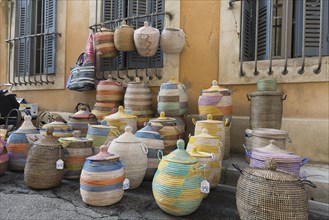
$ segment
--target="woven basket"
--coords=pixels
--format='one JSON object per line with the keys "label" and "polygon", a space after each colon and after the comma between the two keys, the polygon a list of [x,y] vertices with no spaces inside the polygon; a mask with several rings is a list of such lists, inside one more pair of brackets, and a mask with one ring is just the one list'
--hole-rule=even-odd
{"label": "woven basket", "polygon": [[262,80],[258,80],[257,83],[257,90],[260,91],[276,91],[277,85],[277,81],[274,79],[264,79]]}
{"label": "woven basket", "polygon": [[7,140],[7,149],[9,157],[9,161],[8,168],[13,171],[24,171],[25,164],[29,149],[33,146],[33,141],[37,139],[37,137],[33,138],[31,137],[36,136],[38,136],[39,132],[34,126],[31,121],[31,116],[25,116],[24,121],[21,127],[17,130],[12,133]]}
{"label": "woven basket", "polygon": [[184,47],[185,43],[185,34],[183,30],[182,29],[174,28],[164,28],[161,34],[160,41],[160,46],[162,50],[166,53],[168,53],[177,54],[181,52]]}
{"label": "woven basket", "polygon": [[286,147],[286,141],[290,142],[291,143],[292,142],[288,135],[288,132],[283,130],[272,129],[266,128],[260,128],[256,129],[252,129],[252,140],[251,151],[255,148],[263,147],[268,145],[269,143],[270,145],[270,140],[274,140],[275,141],[277,146],[282,149],[284,150]]}
{"label": "woven basket", "polygon": [[70,116],[68,121],[67,124],[71,126],[73,130],[78,130],[81,132],[81,136],[86,136],[88,128],[88,125],[92,125],[99,124],[97,117],[93,114],[87,110],[86,106],[81,106],[80,110],[71,116]]}
{"label": "woven basket", "polygon": [[63,178],[64,174],[64,169],[56,169],[56,162],[60,159],[64,159],[63,149],[60,143],[56,137],[52,136],[53,128],[47,128],[45,139],[36,142],[29,152],[26,163],[24,174],[24,180],[27,186],[31,188],[38,189],[47,189],[52,188],[60,184]]}
{"label": "woven basket", "polygon": [[225,160],[229,158],[230,157],[230,153],[231,141],[230,142],[231,136],[231,129],[232,121],[230,124],[224,127],[225,129],[225,143],[223,147],[223,160]]}
{"label": "woven basket", "polygon": [[84,164],[80,179],[80,191],[82,198],[84,202],[90,205],[97,206],[104,206],[113,204],[120,201],[124,194],[123,189],[123,182],[125,178],[124,174],[124,170],[118,155],[111,154],[107,152],[107,148],[104,144],[100,149],[100,152],[96,155],[88,158]]}
{"label": "woven basket", "polygon": [[123,101],[124,93],[124,89],[121,83],[113,81],[111,77],[110,76],[107,80],[103,80],[98,82],[96,89],[96,101],[99,102],[111,102],[116,103],[116,102],[120,103]]}
{"label": "woven basket", "polygon": [[128,178],[130,182],[129,189],[133,189],[139,187],[142,182],[146,172],[147,166],[147,157],[148,149],[136,136],[132,134],[132,129],[129,125],[125,129],[125,133],[120,136],[112,141],[112,142],[109,146],[108,151],[120,156],[120,158],[128,164],[125,170],[126,178]]}
{"label": "woven basket", "polygon": [[95,46],[97,53],[97,55],[103,58],[107,57],[108,58],[112,58],[116,56],[117,55],[117,51],[114,45],[114,32],[111,30],[104,27],[99,31],[100,32],[95,33]]}
{"label": "woven basket", "polygon": [[7,170],[8,165],[9,157],[7,150],[5,146],[5,141],[4,143],[0,137],[0,175],[4,174]]}
{"label": "woven basket", "polygon": [[117,50],[120,51],[125,52],[132,51],[136,50],[134,42],[134,29],[131,27],[127,25],[125,20],[123,20],[122,23],[122,25],[117,28],[116,29],[114,33],[114,44]]}
{"label": "woven basket", "polygon": [[86,138],[90,140],[92,140],[92,145],[94,154],[100,153],[99,152],[100,146],[105,144],[105,145],[109,143],[116,137],[120,134],[117,128],[113,126],[99,125],[89,125]]}
{"label": "woven basket", "polygon": [[92,141],[85,138],[81,138],[81,131],[77,130],[73,132],[73,138],[60,138],[59,140],[62,144],[65,150],[64,151],[65,158],[64,161],[64,178],[69,179],[76,179],[80,178],[81,171],[84,163],[86,159],[86,157],[90,156],[93,154]]}
{"label": "woven basket", "polygon": [[[308,196],[303,183],[298,176],[288,173],[247,167],[243,172],[238,181],[237,185],[236,202],[239,214],[241,219],[260,219],[265,220],[284,219],[295,220],[308,219]],[[269,167],[273,167],[274,170],[276,167],[270,164]]]}
{"label": "woven basket", "polygon": [[135,46],[139,55],[145,57],[150,57],[155,55],[159,47],[160,35],[160,34],[159,30],[150,26],[149,26],[147,21],[144,21],[144,26],[134,31],[134,40]]}
{"label": "woven basket", "polygon": [[53,132],[52,134],[53,136],[58,138],[65,137],[70,137],[74,136],[72,134],[73,130],[71,125],[68,125],[61,120],[63,119],[59,116],[54,119],[56,120],[48,124],[45,124],[40,130],[40,134],[43,134],[41,135],[46,136],[46,129],[51,127],[52,129],[53,127]]}
{"label": "woven basket", "polygon": [[253,92],[247,95],[247,97],[250,102],[250,125],[252,129],[261,128],[266,128],[281,129],[282,118],[283,106],[283,102],[286,98],[286,95],[283,95],[283,92],[279,91],[264,91],[260,92]]}
{"label": "woven basket", "polygon": [[177,143],[177,149],[168,155],[162,158],[157,171],[153,179],[152,186],[153,195],[159,207],[167,213],[177,216],[182,216],[190,214],[196,210],[197,210],[201,203],[204,195],[200,190],[201,182],[203,179],[203,167],[197,162],[196,158],[190,156],[184,149],[184,141],[180,139]]}
{"label": "woven basket", "polygon": [[184,139],[185,137],[185,128],[186,126],[183,118],[181,117],[177,117],[177,116],[175,117],[171,117],[175,119],[178,131],[179,131],[179,139]]}

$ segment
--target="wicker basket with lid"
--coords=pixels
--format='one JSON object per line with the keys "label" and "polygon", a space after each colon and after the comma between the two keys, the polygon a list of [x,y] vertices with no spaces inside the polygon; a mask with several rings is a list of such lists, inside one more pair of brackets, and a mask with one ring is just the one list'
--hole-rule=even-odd
{"label": "wicker basket with lid", "polygon": [[119,51],[125,52],[132,51],[136,50],[134,42],[134,30],[131,26],[127,25],[125,20],[123,20],[121,26],[117,27],[114,33],[114,42],[115,48]]}
{"label": "wicker basket with lid", "polygon": [[157,29],[150,26],[149,26],[147,21],[144,21],[144,26],[134,31],[134,41],[137,51],[140,56],[146,57],[150,57],[155,55],[159,47],[160,35],[160,31]]}

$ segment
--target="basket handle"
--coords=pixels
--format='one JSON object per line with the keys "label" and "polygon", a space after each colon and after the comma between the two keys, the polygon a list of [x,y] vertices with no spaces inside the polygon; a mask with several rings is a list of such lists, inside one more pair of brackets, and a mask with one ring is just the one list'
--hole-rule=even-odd
{"label": "basket handle", "polygon": [[142,150],[145,154],[148,154],[148,147],[143,143],[140,145]]}
{"label": "basket handle", "polygon": [[301,180],[302,184],[305,184],[310,186],[314,188],[317,188],[317,186],[312,182],[309,180],[303,179]]}
{"label": "basket handle", "polygon": [[309,159],[309,158],[306,157],[302,159],[300,166],[303,166],[308,163]]}
{"label": "basket handle", "polygon": [[195,127],[196,123],[196,120],[197,119],[193,118],[191,120]]}
{"label": "basket handle", "polygon": [[161,160],[162,160],[163,156],[163,151],[162,150],[158,150],[157,155],[158,159]]}
{"label": "basket handle", "polygon": [[232,166],[242,174],[243,174],[243,172],[237,164],[232,163]]}
{"label": "basket handle", "polygon": [[252,156],[252,154],[250,150],[243,144],[243,146],[248,157],[250,157],[250,158],[254,159]]}
{"label": "basket handle", "polygon": [[286,94],[284,95],[283,95],[281,99],[282,101],[286,100],[287,96]]}
{"label": "basket handle", "polygon": [[250,98],[249,94],[246,94],[246,96],[249,102],[250,100],[251,102],[251,96]]}

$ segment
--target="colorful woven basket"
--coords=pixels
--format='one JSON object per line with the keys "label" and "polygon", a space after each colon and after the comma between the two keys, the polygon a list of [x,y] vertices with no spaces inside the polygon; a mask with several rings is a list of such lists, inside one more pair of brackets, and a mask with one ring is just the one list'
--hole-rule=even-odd
{"label": "colorful woven basket", "polygon": [[63,148],[57,138],[52,135],[53,128],[47,128],[46,133],[45,139],[36,142],[29,152],[27,159],[25,168],[24,173],[24,180],[27,186],[31,188],[38,189],[47,189],[52,188],[60,184],[64,176],[64,169],[57,169],[56,164],[59,159],[63,160],[64,158]]}
{"label": "colorful woven basket", "polygon": [[129,189],[133,189],[139,187],[142,182],[146,172],[147,166],[147,157],[148,149],[142,141],[138,139],[135,135],[132,134],[132,129],[129,125],[125,129],[125,133],[113,140],[108,149],[110,153],[111,152],[120,156],[120,158],[128,164],[125,170],[126,178],[128,178],[130,183]]}
{"label": "colorful woven basket", "polygon": [[177,149],[168,155],[162,158],[157,171],[153,179],[152,186],[153,195],[159,207],[167,213],[177,216],[182,216],[190,214],[199,208],[204,196],[200,189],[203,178],[203,167],[198,163],[196,158],[190,156],[184,149],[184,140],[177,140]]}
{"label": "colorful woven basket", "polygon": [[88,125],[92,125],[99,124],[97,117],[93,114],[88,111],[86,107],[87,106],[82,106],[78,112],[69,117],[67,124],[71,126],[73,130],[77,130],[81,131],[81,136],[86,136],[88,128]]}
{"label": "colorful woven basket", "polygon": [[59,140],[64,148],[64,157],[65,155],[64,164],[64,178],[69,179],[76,179],[80,178],[81,171],[84,163],[86,159],[86,157],[93,155],[92,140],[91,140],[85,138],[81,138],[81,131],[77,130],[73,132],[73,137],[65,138],[60,138]]}
{"label": "colorful woven basket", "polygon": [[158,150],[163,150],[164,148],[164,144],[163,139],[156,129],[148,124],[145,127],[135,133],[135,136],[141,140],[147,147],[148,148],[147,161],[147,168],[146,173],[144,179],[149,180],[153,179],[153,177],[157,169],[159,162],[158,158],[157,157]]}
{"label": "colorful woven basket", "polygon": [[46,136],[46,129],[50,127],[54,128],[53,129],[53,136],[58,138],[65,137],[71,137],[73,136],[72,132],[73,132],[72,126],[67,124],[63,122],[61,117],[59,116],[54,119],[56,120],[48,124],[45,124],[40,130],[40,134],[43,134],[41,135]]}
{"label": "colorful woven basket", "polygon": [[95,46],[98,57],[99,56],[103,58],[108,57],[108,58],[112,58],[116,56],[118,51],[116,49],[114,45],[114,32],[111,30],[104,27],[102,27],[99,32],[95,33]]}
{"label": "colorful woven basket", "polygon": [[127,25],[125,20],[123,20],[121,26],[117,27],[114,33],[114,44],[117,50],[120,51],[125,52],[132,51],[136,50],[134,42],[134,29],[131,27]]}
{"label": "colorful woven basket", "polygon": [[161,85],[159,93],[157,98],[158,104],[158,105],[157,109],[159,113],[164,112],[165,112],[167,116],[180,116],[184,115],[187,111],[188,105],[188,97],[184,84],[178,82],[172,78],[171,80]]}
{"label": "colorful woven basket", "polygon": [[29,149],[31,148],[34,142],[40,138],[39,133],[39,132],[34,126],[31,121],[31,116],[25,116],[24,121],[21,127],[17,130],[12,133],[7,140],[7,147],[9,158],[9,162],[8,167],[10,170],[17,171],[24,171],[24,169]]}
{"label": "colorful woven basket", "polygon": [[118,155],[111,154],[107,152],[107,148],[104,144],[100,149],[100,151],[97,155],[93,156],[87,158],[86,162],[84,163],[80,179],[80,191],[82,198],[84,202],[90,205],[97,206],[105,206],[113,204],[119,202],[122,198],[124,193],[123,188],[123,182],[125,178],[123,166],[120,160]]}
{"label": "colorful woven basket", "polygon": [[113,126],[99,125],[89,125],[86,138],[90,140],[92,140],[92,145],[94,154],[100,153],[99,152],[100,146],[105,144],[105,145],[111,142],[112,140],[120,135],[120,133],[117,128]]}

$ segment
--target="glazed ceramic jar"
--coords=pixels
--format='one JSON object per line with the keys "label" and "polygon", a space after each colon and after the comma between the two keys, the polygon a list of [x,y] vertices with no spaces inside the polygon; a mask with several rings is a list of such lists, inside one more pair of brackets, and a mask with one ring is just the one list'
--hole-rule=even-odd
{"label": "glazed ceramic jar", "polygon": [[97,155],[93,156],[87,158],[85,163],[84,163],[80,179],[80,191],[82,198],[84,202],[90,205],[97,206],[105,206],[113,204],[119,202],[122,198],[124,193],[123,188],[123,182],[125,178],[124,169],[118,155],[112,154],[107,152],[107,145],[100,146],[100,151]]}
{"label": "glazed ceramic jar", "polygon": [[87,139],[81,137],[81,132],[78,130],[74,131],[73,132],[73,137],[63,138],[59,138],[59,140],[64,148],[64,153],[65,157],[64,162],[64,178],[69,179],[79,179],[83,165],[86,159],[86,157],[93,155],[92,140]]}
{"label": "glazed ceramic jar", "polygon": [[167,116],[180,116],[184,115],[187,111],[188,105],[188,98],[186,90],[184,84],[180,83],[173,78],[167,82],[162,84],[159,91],[158,98],[157,96],[158,105],[157,109],[159,113],[163,111],[164,112],[165,112]]}
{"label": "glazed ceramic jar", "polygon": [[57,138],[52,135],[53,131],[52,127],[46,128],[46,134],[45,138],[34,143],[34,146],[30,150],[28,155],[24,172],[24,180],[27,186],[31,188],[38,189],[47,189],[52,188],[60,184],[64,176],[64,168],[60,169],[57,167],[57,163],[64,160],[64,155],[63,148]]}
{"label": "glazed ceramic jar", "polygon": [[125,169],[126,178],[128,178],[130,183],[129,185],[129,189],[133,189],[139,187],[142,182],[146,172],[147,166],[147,157],[148,149],[145,144],[134,135],[132,133],[132,129],[129,125],[125,129],[125,133],[120,136],[112,141],[112,142],[109,146],[108,151],[113,153],[119,155],[121,159],[127,163],[127,167]]}
{"label": "glazed ceramic jar", "polygon": [[97,117],[93,114],[89,112],[86,108],[86,106],[82,106],[79,111],[70,116],[68,121],[67,124],[72,126],[72,129],[75,130],[80,130],[81,132],[81,136],[86,136],[88,128],[89,123],[90,125],[99,124]]}
{"label": "glazed ceramic jar", "polygon": [[40,138],[39,133],[39,132],[34,126],[31,121],[31,116],[25,116],[24,121],[21,127],[17,130],[12,133],[7,140],[7,147],[9,158],[9,169],[15,171],[24,171],[25,164],[29,149],[32,147],[33,143],[39,139]]}
{"label": "glazed ceramic jar", "polygon": [[149,180],[154,178],[153,177],[157,169],[159,162],[159,161],[157,157],[158,150],[163,150],[164,148],[164,144],[162,136],[159,134],[157,129],[147,124],[145,127],[139,130],[135,133],[135,136],[141,140],[147,147],[148,148],[147,161],[147,168],[146,173],[144,179],[145,179]]}
{"label": "glazed ceramic jar", "polygon": [[200,190],[201,183],[203,179],[203,167],[198,163],[196,158],[192,157],[186,152],[183,140],[177,140],[177,149],[166,156],[163,156],[160,163],[157,171],[153,179],[152,186],[153,195],[159,207],[167,213],[177,216],[182,216],[190,214],[198,209],[203,199],[204,195]]}
{"label": "glazed ceramic jar", "polygon": [[150,26],[149,26],[147,21],[144,21],[144,26],[134,31],[134,40],[135,46],[139,55],[145,57],[150,57],[155,55],[159,47],[160,35],[160,31],[157,29]]}

